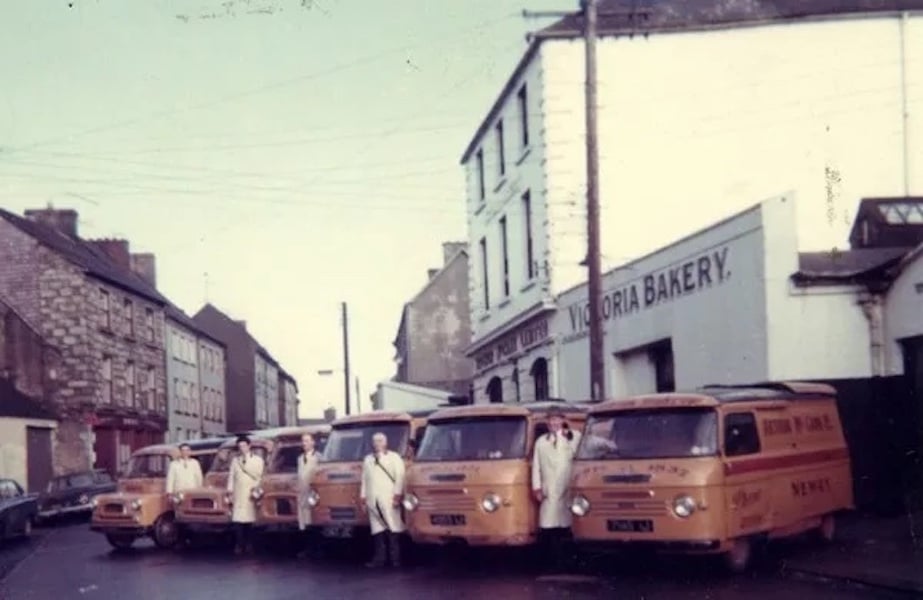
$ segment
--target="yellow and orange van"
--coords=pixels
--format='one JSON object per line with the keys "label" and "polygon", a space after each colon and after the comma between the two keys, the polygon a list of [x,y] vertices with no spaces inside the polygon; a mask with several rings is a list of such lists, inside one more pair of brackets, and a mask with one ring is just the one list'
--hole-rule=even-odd
{"label": "yellow and orange van", "polygon": [[[189,539],[204,535],[222,536],[231,534],[231,507],[227,487],[230,465],[237,455],[236,438],[232,437],[225,440],[218,450],[209,470],[205,475],[202,487],[173,494],[170,500],[175,508],[176,521],[183,534]],[[266,429],[249,433],[252,452],[266,461],[272,448],[272,440],[265,435]]]}
{"label": "yellow and orange van", "polygon": [[582,430],[586,420],[586,406],[570,403],[550,401],[518,404],[485,404],[441,409],[431,415],[414,463],[409,470],[406,479],[404,505],[411,540],[420,543],[438,544],[461,543],[471,546],[524,546],[536,542],[538,530],[538,506],[533,499],[531,487],[531,459],[535,441],[548,430],[547,417],[552,408],[561,409],[570,427],[578,431]]}
{"label": "yellow and orange van", "polygon": [[312,507],[312,532],[330,540],[340,540],[369,536],[369,517],[361,510],[359,498],[362,461],[372,450],[372,436],[378,432],[385,433],[389,448],[405,457],[405,464],[409,464],[426,426],[426,419],[432,410],[405,412],[375,411],[344,417],[334,422],[323,454],[313,478],[308,500]]}
{"label": "yellow and orange van", "polygon": [[[116,493],[100,495],[94,498],[90,529],[104,534],[108,542],[116,549],[128,549],[138,538],[151,537],[158,547],[167,548],[176,544],[179,538],[172,504],[166,493],[166,477],[170,463],[179,456],[179,444],[163,444],[143,448],[133,453],[119,481]],[[218,439],[189,441],[193,457],[203,462],[210,462],[222,440]]]}
{"label": "yellow and orange van", "polygon": [[332,428],[328,425],[313,425],[278,430],[273,436],[274,446],[259,487],[254,491],[258,498],[256,527],[262,533],[290,533],[298,531],[298,461],[302,455],[302,435],[313,434],[317,453],[322,453]]}
{"label": "yellow and orange van", "polygon": [[853,508],[853,491],[849,455],[836,405],[835,390],[829,385],[791,382],[735,386],[710,386],[693,393],[654,394],[604,402],[593,407],[574,464],[571,487],[574,537],[578,543],[648,547],[661,551],[721,555],[730,570],[737,572],[747,569],[754,543],[816,530],[825,539],[833,538],[836,513]]}

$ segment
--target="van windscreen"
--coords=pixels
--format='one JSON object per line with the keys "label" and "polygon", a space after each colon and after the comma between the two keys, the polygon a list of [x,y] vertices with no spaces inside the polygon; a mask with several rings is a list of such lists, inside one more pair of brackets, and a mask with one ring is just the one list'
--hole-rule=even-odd
{"label": "van windscreen", "polygon": [[616,411],[591,417],[588,421],[576,458],[580,460],[672,458],[715,455],[717,451],[718,421],[716,411],[710,408],[672,408],[662,409]]}
{"label": "van windscreen", "polygon": [[338,426],[330,434],[323,453],[320,458],[320,462],[355,462],[362,461],[366,455],[372,452],[372,439],[373,435],[380,432],[386,436],[389,450],[396,452],[403,455],[406,450],[410,431],[410,423],[403,421],[389,421],[385,422],[368,422]]}
{"label": "van windscreen", "polygon": [[470,417],[429,422],[415,459],[420,462],[497,460],[506,459],[521,459],[526,457],[526,442],[527,422],[524,417]]}
{"label": "van windscreen", "polygon": [[[218,473],[224,473],[229,472],[231,462],[239,454],[235,447],[234,449],[222,449],[216,454],[215,458],[212,462],[209,472]],[[266,448],[259,446],[251,446],[251,452],[264,460],[266,459]]]}

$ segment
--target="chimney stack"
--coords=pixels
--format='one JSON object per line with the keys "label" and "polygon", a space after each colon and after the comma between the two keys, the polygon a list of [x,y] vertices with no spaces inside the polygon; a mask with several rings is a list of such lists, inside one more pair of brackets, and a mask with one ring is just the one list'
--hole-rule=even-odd
{"label": "chimney stack", "polygon": [[108,256],[111,261],[126,271],[132,272],[132,262],[129,250],[129,241],[122,239],[95,239],[87,242]]}
{"label": "chimney stack", "polygon": [[45,209],[29,209],[24,212],[25,218],[32,221],[55,229],[64,235],[73,238],[77,238],[78,213],[74,210],[70,209],[56,209],[50,206]]}
{"label": "chimney stack", "polygon": [[444,260],[443,265],[445,265],[459,252],[467,248],[467,243],[463,242],[445,242],[443,245],[443,254]]}
{"label": "chimney stack", "polygon": [[431,280],[439,273],[440,269],[429,269],[428,272],[428,280]]}
{"label": "chimney stack", "polygon": [[155,255],[151,253],[132,253],[130,257],[132,271],[148,283],[151,287],[156,288],[156,264]]}

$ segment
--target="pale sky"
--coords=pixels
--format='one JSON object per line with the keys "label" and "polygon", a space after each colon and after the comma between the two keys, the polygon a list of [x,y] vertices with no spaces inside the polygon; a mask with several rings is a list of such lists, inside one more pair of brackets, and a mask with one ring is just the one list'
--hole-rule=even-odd
{"label": "pale sky", "polygon": [[425,284],[427,269],[440,266],[442,241],[465,239],[465,201],[459,156],[526,47],[525,34],[551,22],[521,17],[522,8],[576,10],[578,0],[388,0],[34,0],[2,3],[0,13],[0,206],[16,212],[50,203],[79,210],[83,237],[128,237],[133,249],[157,254],[158,287],[185,311],[195,312],[207,298],[249,325],[249,329],[299,381],[304,416],[319,416],[326,405],[342,406],[342,372],[322,379],[317,370],[342,368],[339,302],[349,302],[353,372],[360,377],[364,404],[376,382],[394,375],[392,344],[403,304]]}

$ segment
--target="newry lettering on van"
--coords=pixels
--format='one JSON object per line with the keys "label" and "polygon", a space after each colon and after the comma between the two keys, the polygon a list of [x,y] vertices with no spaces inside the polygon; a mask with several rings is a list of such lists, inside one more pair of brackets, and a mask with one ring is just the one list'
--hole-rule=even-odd
{"label": "newry lettering on van", "polygon": [[829,479],[825,478],[821,478],[803,481],[793,481],[791,485],[793,496],[798,497],[805,497],[821,493],[827,493],[831,492],[831,485]]}
{"label": "newry lettering on van", "polygon": [[[601,308],[603,320],[607,321],[636,313],[641,311],[725,282],[730,275],[727,265],[729,248],[725,246],[717,250],[706,253],[676,266],[645,275],[641,278],[612,290],[607,290],[602,299]],[[588,301],[569,306],[569,314],[573,333],[588,331],[590,318]]]}

